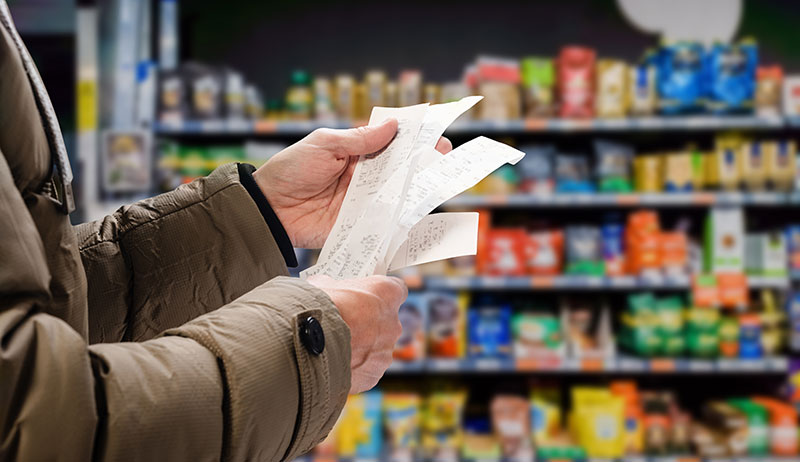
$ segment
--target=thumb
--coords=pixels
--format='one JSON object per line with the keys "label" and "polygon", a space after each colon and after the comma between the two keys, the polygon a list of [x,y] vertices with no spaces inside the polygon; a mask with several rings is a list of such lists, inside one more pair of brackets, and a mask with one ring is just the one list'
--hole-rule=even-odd
{"label": "thumb", "polygon": [[398,122],[395,118],[390,118],[377,125],[365,126],[339,131],[336,142],[339,152],[358,156],[377,152],[386,146],[394,137],[398,128]]}

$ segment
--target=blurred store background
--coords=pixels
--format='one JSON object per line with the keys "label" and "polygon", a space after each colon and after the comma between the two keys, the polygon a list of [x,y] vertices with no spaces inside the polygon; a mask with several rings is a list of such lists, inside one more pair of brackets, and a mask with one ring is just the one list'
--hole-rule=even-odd
{"label": "blurred store background", "polygon": [[[174,188],[233,160],[261,164],[318,126],[349,127],[365,123],[372,107],[447,102],[475,93],[486,98],[446,132],[456,145],[480,134],[506,142],[528,153],[520,164],[503,168],[443,208],[481,211],[479,255],[411,268],[401,273],[413,290],[400,313],[405,328],[392,368],[376,390],[351,398],[333,434],[306,458],[315,461],[505,461],[613,459],[629,461],[800,460],[800,162],[796,152],[800,117],[800,3],[774,0],[563,0],[558,2],[410,0],[406,2],[339,1],[271,2],[176,0],[73,2],[57,0],[9,0],[10,7],[55,103],[72,158],[78,203],[76,221],[97,219],[128,202]],[[304,267],[315,261],[314,251],[297,250]]]}

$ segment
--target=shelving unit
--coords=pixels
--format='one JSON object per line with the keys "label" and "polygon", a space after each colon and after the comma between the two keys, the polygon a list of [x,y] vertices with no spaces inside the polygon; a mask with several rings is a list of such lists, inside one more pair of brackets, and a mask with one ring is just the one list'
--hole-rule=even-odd
{"label": "shelving unit", "polygon": [[395,361],[386,373],[391,374],[423,373],[442,374],[487,374],[496,373],[527,374],[531,373],[540,374],[554,373],[587,374],[722,374],[757,373],[784,374],[788,371],[789,361],[787,357],[777,357],[748,360],[734,359],[703,359],[667,358],[647,359],[625,356],[612,358],[564,358],[554,357],[531,360],[523,360],[492,358],[436,359],[408,362]]}
{"label": "shelving unit", "polygon": [[[458,121],[448,128],[446,134],[509,134],[620,131],[650,131],[679,130],[686,131],[736,129],[759,130],[778,130],[797,125],[800,121],[781,117],[735,116],[706,116],[670,117],[649,117],[610,119],[530,119],[503,121],[482,121],[476,120]],[[334,128],[346,128],[362,125],[367,121],[246,121],[206,120],[204,121],[184,121],[173,123],[159,123],[154,126],[154,132],[163,135],[228,135],[251,136],[274,134],[279,135],[304,135],[317,128],[325,127]]]}
{"label": "shelving unit", "polygon": [[[616,459],[596,458],[587,458],[581,462],[799,462],[800,458],[794,457],[769,456],[759,457],[754,456],[740,457],[701,457],[689,455],[683,456],[655,456],[651,457],[643,456],[633,456]],[[392,462],[387,458],[374,459],[366,458],[356,458],[352,459],[342,458],[330,462]],[[563,462],[563,459],[536,459],[542,462]],[[297,458],[296,462],[312,462],[314,458]]]}
{"label": "shelving unit", "polygon": [[[690,290],[691,282],[690,277],[670,278],[664,278],[659,281],[653,281],[643,280],[634,276],[619,276],[615,277],[603,276],[560,275],[558,276],[520,276],[516,277],[472,276],[428,276],[420,280],[412,279],[409,283],[422,289],[439,290],[509,290],[526,291],[549,290],[604,290],[608,291],[617,290]],[[760,289],[764,288],[785,289],[790,285],[789,277],[759,276],[750,276],[747,283],[751,289]]]}
{"label": "shelving unit", "polygon": [[[407,362],[395,361],[387,372],[388,380],[419,382],[428,376],[454,381],[492,378],[493,373],[504,380],[524,382],[533,377],[568,377],[564,384],[575,378],[589,382],[609,376],[657,377],[657,381],[677,380],[710,387],[750,375],[758,375],[758,379],[778,384],[786,377],[796,359],[789,355],[748,360],[741,359],[645,358],[619,353],[610,358],[545,357],[534,359],[495,358],[429,359]],[[458,120],[445,133],[458,144],[464,139],[480,135],[497,138],[511,138],[526,142],[544,139],[556,145],[574,140],[588,140],[595,136],[613,139],[659,140],[659,134],[665,139],[665,145],[675,139],[695,138],[708,140],[715,133],[733,130],[752,134],[761,138],[789,138],[800,125],[800,118],[783,117],[694,115],[669,117],[635,117],[615,119],[573,119],[545,118],[502,121]],[[746,207],[762,214],[785,208],[800,211],[799,191],[790,193],[768,192],[704,192],[611,194],[607,193],[534,195],[530,194],[478,195],[463,194],[442,205],[442,210],[465,210],[488,209],[495,216],[529,211],[543,217],[560,213],[564,215],[590,209],[592,214],[606,210],[627,211],[640,207],[696,212],[717,205]],[[432,276],[410,275],[405,281],[413,291],[459,291],[489,293],[531,294],[531,298],[574,292],[592,296],[597,293],[610,299],[635,291],[664,291],[685,293],[692,288],[689,275],[654,281],[631,276],[607,277],[569,275],[501,277],[479,276],[455,276],[443,274]],[[296,140],[321,127],[343,129],[366,124],[366,120],[284,121],[262,120],[185,120],[172,123],[156,122],[149,128],[156,139],[175,141],[191,146],[242,143],[247,140],[278,140],[282,143]],[[619,459],[584,459],[589,462],[799,462],[800,457],[773,457],[706,458],[694,456],[671,456],[667,457],[627,457]],[[800,272],[783,277],[748,277],[749,289],[788,290],[800,277]],[[87,208],[91,220],[110,213],[132,199],[100,202]],[[381,459],[338,459],[338,462],[385,462]],[[297,461],[313,462],[311,457]],[[275,69],[286,73],[290,69]]]}
{"label": "shelving unit", "polygon": [[443,206],[447,209],[478,208],[560,208],[571,207],[575,208],[598,207],[704,207],[717,205],[730,206],[756,206],[771,207],[796,206],[800,205],[800,193],[756,192],[752,193],[738,192],[679,192],[674,193],[638,193],[622,194],[600,193],[583,194],[575,193],[557,193],[549,195],[520,194],[487,196],[463,194],[452,199]]}

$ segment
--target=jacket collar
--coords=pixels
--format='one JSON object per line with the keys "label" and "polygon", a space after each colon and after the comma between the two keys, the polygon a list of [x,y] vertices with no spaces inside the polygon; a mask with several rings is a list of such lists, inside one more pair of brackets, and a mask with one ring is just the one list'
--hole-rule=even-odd
{"label": "jacket collar", "polygon": [[71,213],[75,208],[72,186],[73,177],[71,167],[58,121],[50,99],[40,76],[27,49],[18,33],[5,0],[0,0],[0,23],[7,30],[20,54],[25,69],[34,92],[38,107],[42,116],[44,129],[50,146],[51,152],[55,152],[55,162],[58,172],[58,176],[55,181],[56,197],[61,203],[63,209],[66,214]]}

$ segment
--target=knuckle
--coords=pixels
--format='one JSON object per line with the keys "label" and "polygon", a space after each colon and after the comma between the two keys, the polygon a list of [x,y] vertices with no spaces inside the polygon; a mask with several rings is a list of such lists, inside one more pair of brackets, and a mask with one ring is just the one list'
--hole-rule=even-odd
{"label": "knuckle", "polygon": [[330,137],[334,134],[334,130],[330,128],[324,127],[320,128],[318,128],[312,131],[309,135],[309,137],[312,137],[317,139]]}

